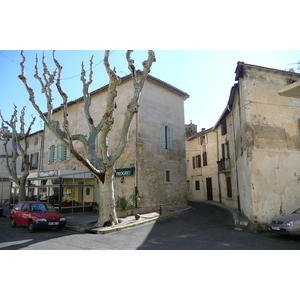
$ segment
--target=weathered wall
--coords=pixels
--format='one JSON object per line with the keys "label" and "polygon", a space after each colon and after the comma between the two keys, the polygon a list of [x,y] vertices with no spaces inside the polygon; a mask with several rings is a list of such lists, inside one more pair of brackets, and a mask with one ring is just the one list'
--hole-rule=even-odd
{"label": "weathered wall", "polygon": [[[140,110],[138,114],[138,150],[137,157],[138,165],[137,176],[139,193],[142,196],[141,205],[150,206],[155,206],[164,205],[164,208],[179,207],[187,206],[186,193],[186,174],[185,149],[184,101],[182,95],[175,93],[152,82],[147,82],[144,87],[140,102]],[[173,149],[162,149],[161,140],[161,126],[164,125],[173,128]],[[170,182],[166,182],[166,171],[170,171]]]}
{"label": "weathered wall", "polygon": [[237,152],[239,163],[239,181],[242,211],[254,222],[263,225],[269,222],[271,218],[282,213],[289,213],[300,206],[299,194],[300,186],[298,174],[300,174],[300,166],[296,162],[300,159],[299,135],[300,99],[278,96],[278,90],[288,84],[291,75],[290,73],[256,67],[245,67],[245,77],[239,80],[240,90],[240,105],[244,114],[240,114],[240,125],[237,135]]}

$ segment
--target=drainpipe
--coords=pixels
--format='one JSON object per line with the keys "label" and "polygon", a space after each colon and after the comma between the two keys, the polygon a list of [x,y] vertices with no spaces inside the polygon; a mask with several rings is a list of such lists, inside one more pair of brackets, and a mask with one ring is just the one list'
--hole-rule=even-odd
{"label": "drainpipe", "polygon": [[[135,151],[135,192],[134,192],[136,197],[138,193],[138,166],[137,162],[138,150],[138,111],[136,114],[136,134]],[[137,209],[137,198],[135,201],[135,206]]]}
{"label": "drainpipe", "polygon": [[[222,203],[222,198],[221,187],[220,178],[220,174],[219,170],[217,171],[218,175],[217,174],[218,181],[219,197],[219,202]],[[219,159],[219,146],[218,131],[216,130],[214,130],[216,134],[217,144],[217,162]]]}
{"label": "drainpipe", "polygon": [[234,122],[234,117],[232,112],[229,107],[229,105],[227,105],[227,108],[231,115],[232,119],[232,129],[234,145],[234,150],[235,168],[235,174],[236,182],[237,194],[238,210],[241,211],[239,195],[239,191],[238,176],[237,162],[236,149],[236,141],[235,137]]}

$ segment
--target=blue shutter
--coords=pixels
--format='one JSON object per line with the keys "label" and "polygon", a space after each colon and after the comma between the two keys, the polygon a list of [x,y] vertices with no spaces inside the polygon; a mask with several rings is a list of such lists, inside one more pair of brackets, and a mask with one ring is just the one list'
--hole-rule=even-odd
{"label": "blue shutter", "polygon": [[173,129],[172,127],[168,127],[168,149],[173,150]]}
{"label": "blue shutter", "polygon": [[56,163],[57,162],[58,152],[58,145],[55,145],[53,148],[54,153],[53,158],[54,156],[54,161],[52,162]]}
{"label": "blue shutter", "polygon": [[167,126],[161,125],[161,143],[162,149],[166,149],[166,142],[165,127]]}
{"label": "blue shutter", "polygon": [[67,147],[66,150],[66,160],[70,160],[70,151]]}
{"label": "blue shutter", "polygon": [[49,146],[48,149],[48,164],[52,163],[51,162],[51,146]]}
{"label": "blue shutter", "polygon": [[59,162],[62,161],[62,143],[59,143],[57,146],[57,157]]}

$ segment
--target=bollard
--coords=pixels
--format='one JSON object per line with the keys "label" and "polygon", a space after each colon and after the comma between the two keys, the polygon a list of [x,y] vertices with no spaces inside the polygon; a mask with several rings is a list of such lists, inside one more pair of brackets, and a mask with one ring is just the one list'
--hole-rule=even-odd
{"label": "bollard", "polygon": [[160,205],[159,209],[160,217],[162,214],[162,205]]}

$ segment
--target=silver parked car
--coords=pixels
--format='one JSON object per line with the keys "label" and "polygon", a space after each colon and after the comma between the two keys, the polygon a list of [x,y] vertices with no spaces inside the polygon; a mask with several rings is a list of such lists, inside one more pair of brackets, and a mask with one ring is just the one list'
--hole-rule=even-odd
{"label": "silver parked car", "polygon": [[272,219],[268,226],[269,230],[274,233],[276,233],[282,235],[300,235],[300,208],[299,208],[291,214],[290,215],[277,217]]}

